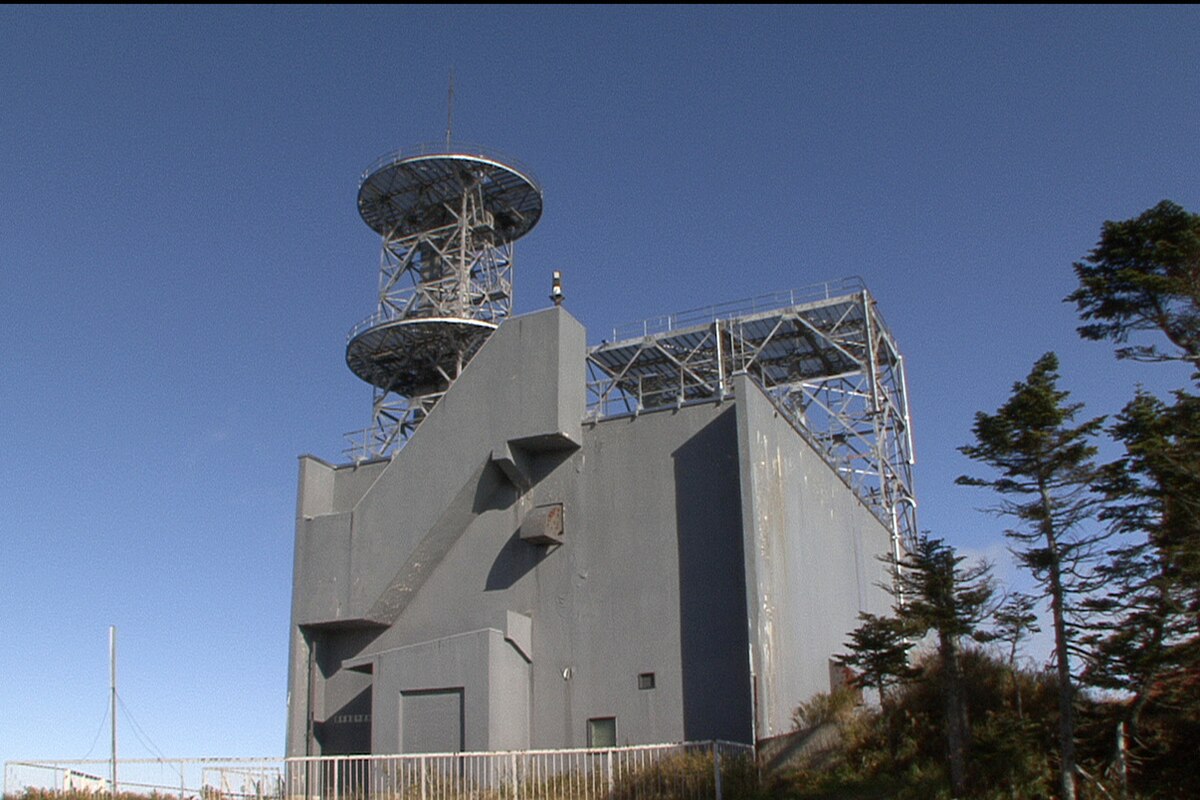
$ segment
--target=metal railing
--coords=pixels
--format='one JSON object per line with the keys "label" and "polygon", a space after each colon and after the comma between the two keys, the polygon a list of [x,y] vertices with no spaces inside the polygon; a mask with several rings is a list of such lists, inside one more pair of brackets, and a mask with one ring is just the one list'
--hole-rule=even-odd
{"label": "metal railing", "polygon": [[[284,760],[269,758],[199,758],[195,759],[118,759],[117,789],[121,797],[142,795],[193,800],[213,798],[248,800],[278,799],[284,796]],[[6,761],[4,777],[4,798],[38,797],[48,798],[60,795],[73,798],[91,794],[99,798],[112,794],[110,760],[71,760],[35,761]]]}
{"label": "metal railing", "polygon": [[[135,794],[195,800],[456,800],[468,798],[479,800],[653,800],[672,798],[683,800],[736,800],[751,797],[757,786],[757,770],[752,746],[725,742],[707,742],[608,748],[436,754],[337,756],[279,759],[219,759],[125,760],[117,762],[121,795]],[[108,761],[18,761],[6,763],[4,793],[9,798],[34,797],[43,800],[59,795],[73,799],[82,794],[109,794]]]}
{"label": "metal railing", "polygon": [[415,315],[405,315],[390,309],[375,312],[352,327],[346,337],[347,342],[351,341],[364,331],[393,322],[450,322],[460,325],[473,325],[494,330],[499,325],[495,322],[485,319],[439,316],[435,315],[423,317]]}
{"label": "metal railing", "polygon": [[364,181],[380,169],[408,158],[422,156],[470,156],[497,163],[516,171],[533,185],[539,193],[542,191],[540,183],[533,172],[520,161],[492,148],[473,143],[453,141],[448,145],[444,142],[426,142],[387,152],[375,159],[362,173],[360,180]]}
{"label": "metal railing", "polygon": [[616,326],[611,331],[611,336],[605,343],[618,342],[711,323],[715,321],[751,315],[863,292],[866,288],[863,280],[856,275],[790,290],[785,290],[743,299],[705,306]]}

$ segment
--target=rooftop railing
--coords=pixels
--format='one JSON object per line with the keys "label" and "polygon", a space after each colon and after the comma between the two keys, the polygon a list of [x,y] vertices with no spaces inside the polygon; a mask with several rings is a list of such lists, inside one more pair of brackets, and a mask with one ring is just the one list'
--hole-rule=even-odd
{"label": "rooftop railing", "polygon": [[605,343],[619,342],[706,324],[721,319],[729,319],[860,293],[866,289],[865,283],[857,275],[795,289],[779,291],[744,299],[709,305],[617,326],[611,330],[611,338],[606,339]]}

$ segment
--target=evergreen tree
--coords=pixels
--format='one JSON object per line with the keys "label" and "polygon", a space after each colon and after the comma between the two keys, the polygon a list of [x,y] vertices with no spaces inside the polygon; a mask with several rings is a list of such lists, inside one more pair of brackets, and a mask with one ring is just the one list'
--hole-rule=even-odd
{"label": "evergreen tree", "polygon": [[[1078,329],[1081,336],[1094,340],[1110,340],[1122,345],[1117,351],[1117,357],[1151,361],[1180,360],[1190,363],[1200,377],[1200,215],[1190,213],[1166,199],[1132,220],[1104,222],[1100,241],[1084,260],[1073,265],[1080,287],[1065,299],[1075,303],[1085,324]],[[1172,349],[1163,351],[1156,345],[1126,345],[1132,331],[1157,330],[1164,334]]]}
{"label": "evergreen tree", "polygon": [[[1117,358],[1186,361],[1197,370],[1192,377],[1200,381],[1200,217],[1167,200],[1132,220],[1104,222],[1100,242],[1085,260],[1074,265],[1081,285],[1065,299],[1076,303],[1082,318],[1091,323],[1078,329],[1085,338],[1112,341],[1124,345],[1133,331],[1159,331],[1171,346],[1165,352],[1156,344],[1118,347]],[[1195,603],[1200,592],[1200,398],[1180,389],[1169,406],[1141,392],[1126,406],[1119,426],[1112,433],[1126,447],[1126,457],[1117,463],[1103,488],[1109,503],[1106,513],[1123,532],[1144,532],[1159,551],[1159,560],[1191,596],[1191,611],[1200,612]]]}
{"label": "evergreen tree", "polygon": [[914,645],[909,632],[901,621],[893,617],[883,617],[863,612],[859,614],[860,625],[851,635],[850,641],[845,644],[850,653],[834,656],[839,663],[857,671],[857,683],[863,687],[876,689],[879,693],[881,705],[886,709],[888,705],[888,689],[903,680],[915,674],[909,665],[908,653]]}
{"label": "evergreen tree", "polygon": [[997,642],[1007,645],[1006,661],[1014,690],[1014,706],[1018,720],[1023,719],[1023,705],[1020,684],[1017,673],[1017,657],[1020,650],[1021,642],[1033,634],[1039,632],[1038,617],[1035,611],[1036,597],[1019,592],[1011,592],[993,616],[993,627],[979,637],[982,641]]}
{"label": "evergreen tree", "polygon": [[1141,391],[1123,410],[1111,432],[1125,447],[1125,456],[1106,467],[1097,485],[1107,500],[1101,516],[1131,541],[1109,552],[1110,559],[1099,571],[1107,583],[1106,592],[1089,603],[1097,619],[1088,638],[1087,666],[1082,677],[1096,687],[1123,692],[1128,698],[1118,722],[1130,735],[1117,735],[1113,760],[1126,793],[1126,741],[1143,757],[1148,753],[1142,735],[1144,715],[1153,708],[1161,718],[1200,717],[1200,701],[1194,687],[1200,672],[1200,602],[1197,591],[1197,552],[1200,493],[1200,463],[1200,417],[1192,400],[1180,394],[1172,407]]}
{"label": "evergreen tree", "polygon": [[1070,664],[1078,633],[1070,619],[1079,595],[1093,588],[1087,584],[1089,563],[1096,557],[1101,537],[1082,531],[1083,524],[1095,513],[1095,500],[1090,490],[1098,474],[1093,462],[1096,451],[1090,440],[1103,425],[1103,417],[1072,424],[1082,405],[1066,403],[1069,393],[1058,389],[1058,358],[1049,352],[1036,362],[1028,377],[1014,385],[1010,399],[993,414],[977,413],[973,430],[976,443],[960,448],[965,455],[992,468],[999,474],[991,478],[960,476],[958,483],[991,488],[1004,498],[995,510],[1016,520],[1018,526],[1005,532],[1014,544],[1013,554],[1031,573],[1050,599],[1055,646],[1054,655],[1058,684],[1060,767],[1060,786],[1063,800],[1075,799],[1074,683]]}
{"label": "evergreen tree", "polygon": [[[1102,620],[1092,632],[1085,678],[1095,685],[1128,693],[1124,717],[1136,746],[1143,716],[1152,707],[1169,713],[1165,716],[1200,718],[1200,705],[1195,688],[1200,672],[1200,398],[1180,390],[1169,405],[1141,391],[1126,405],[1110,433],[1124,446],[1124,456],[1106,467],[1097,487],[1106,500],[1101,516],[1128,541],[1112,551],[1101,573],[1108,582],[1106,593],[1091,604]],[[1075,302],[1086,325],[1078,329],[1084,338],[1116,342],[1118,358],[1190,363],[1194,380],[1200,380],[1200,217],[1165,200],[1134,219],[1104,224],[1098,245],[1083,262],[1074,264],[1080,287],[1065,300]],[[1127,345],[1131,333],[1157,330],[1170,346],[1162,350],[1159,343]]]}
{"label": "evergreen tree", "polygon": [[962,640],[976,635],[980,623],[991,611],[994,586],[990,576],[990,565],[980,564],[965,568],[959,566],[964,559],[941,540],[922,534],[908,543],[897,574],[896,592],[900,601],[895,610],[905,629],[915,635],[936,634],[941,680],[939,691],[942,701],[949,770],[953,792],[961,795],[966,789],[966,768],[970,734],[962,660]]}

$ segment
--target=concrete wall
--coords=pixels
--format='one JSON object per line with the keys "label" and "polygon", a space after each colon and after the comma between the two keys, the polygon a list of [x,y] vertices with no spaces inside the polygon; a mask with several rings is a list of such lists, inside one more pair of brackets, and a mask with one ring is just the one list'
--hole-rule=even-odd
{"label": "concrete wall", "polygon": [[[292,615],[293,629],[289,677],[288,754],[323,751],[307,733],[309,717],[318,722],[337,714],[343,693],[335,687],[361,680],[361,673],[346,669],[318,670],[314,665],[322,658],[358,658],[368,642],[388,631],[407,640],[382,642],[378,647],[392,647],[432,637],[428,631],[417,635],[397,621],[445,556],[471,528],[516,531],[524,509],[517,485],[529,486],[532,466],[558,463],[580,444],[585,389],[583,380],[585,341],[582,326],[559,308],[508,320],[491,338],[403,450],[387,461],[335,468],[308,457],[301,460]],[[452,611],[434,635],[443,636],[487,627],[491,620],[460,619]],[[437,601],[442,608],[457,608],[458,589]]]}
{"label": "concrete wall", "polygon": [[[390,653],[416,648],[445,654],[447,672],[457,672],[463,657],[450,655],[457,633],[485,628],[503,633],[503,660],[494,655],[488,674],[493,690],[489,698],[479,697],[484,672],[462,683],[467,718],[477,720],[467,745],[481,748],[586,746],[588,719],[616,716],[618,743],[642,743],[716,737],[749,741],[749,706],[726,703],[729,696],[749,698],[735,414],[729,404],[603,422],[583,428],[583,447],[566,455],[542,454],[531,460],[533,485],[520,497],[498,469],[481,476],[480,508],[393,625],[379,634],[358,660],[374,660],[377,715],[399,694],[429,687],[419,670],[389,667]],[[529,545],[519,537],[520,509],[562,502],[566,520],[563,546]],[[508,703],[502,718],[529,720],[525,732],[491,725],[484,740],[480,720],[495,718],[483,704]],[[390,724],[376,721],[372,746],[381,751],[409,747]],[[654,689],[638,689],[638,675],[654,673]],[[519,673],[526,682],[523,694],[517,687]]]}
{"label": "concrete wall", "polygon": [[[633,417],[601,421],[585,434],[583,494],[578,498],[586,526],[574,557],[577,563],[568,620],[560,635],[570,638],[576,685],[570,698],[575,719],[616,715],[619,744],[720,738],[738,741],[750,741],[749,693],[741,545],[741,514],[736,452],[736,417],[731,404],[695,406]],[[655,672],[655,690],[636,690],[638,674]],[[577,720],[571,744],[587,744]]]}
{"label": "concrete wall", "polygon": [[861,612],[886,613],[891,599],[879,585],[888,580],[888,568],[876,558],[890,551],[888,531],[856,497],[752,381],[743,375],[735,377],[745,545],[748,624],[757,698],[756,734],[759,739],[786,733],[791,727],[790,715],[797,705],[817,692],[830,690],[829,660],[841,651]]}
{"label": "concrete wall", "polygon": [[[369,659],[373,666],[375,704],[372,719],[372,742],[393,743],[387,750],[402,752],[441,752],[520,749],[529,748],[529,665],[498,629],[483,629],[373,653]],[[454,719],[444,719],[447,700],[458,705]],[[447,727],[460,728],[460,736],[446,737]],[[423,710],[423,719],[412,719]]]}
{"label": "concrete wall", "polygon": [[[828,685],[826,666],[861,607],[872,608],[873,553],[887,549],[883,529],[749,382],[737,383],[737,399],[584,424],[585,335],[581,326],[560,308],[506,320],[401,451],[392,460],[334,467],[309,456],[300,459],[287,754],[418,751],[456,741],[468,749],[586,746],[589,719],[616,717],[618,745],[702,739],[753,740],[755,722],[751,664],[759,665],[760,731],[783,724],[795,704]],[[561,503],[565,529],[562,545],[533,544],[521,538],[521,525],[532,509]],[[653,673],[653,688],[639,688],[639,676]]]}

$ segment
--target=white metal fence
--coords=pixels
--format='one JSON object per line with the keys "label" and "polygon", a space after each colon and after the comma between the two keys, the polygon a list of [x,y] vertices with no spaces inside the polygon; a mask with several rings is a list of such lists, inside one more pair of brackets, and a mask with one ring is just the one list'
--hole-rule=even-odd
{"label": "white metal fence", "polygon": [[[120,797],[150,796],[194,800],[224,798],[241,800],[279,798],[284,795],[285,762],[281,759],[120,759],[117,763],[117,786]],[[107,760],[70,760],[32,761],[10,761],[5,764],[4,798],[50,798],[60,795],[79,797],[87,795],[109,796],[112,789],[111,762]]]}
{"label": "white metal fence", "polygon": [[[118,760],[118,787],[120,796],[146,795],[183,800],[456,800],[463,797],[484,800],[668,800],[734,800],[751,796],[758,782],[753,747],[725,742],[709,742],[612,748],[381,756],[337,756],[279,759]],[[109,761],[14,761],[6,763],[4,790],[7,800],[36,800],[110,794]]]}

